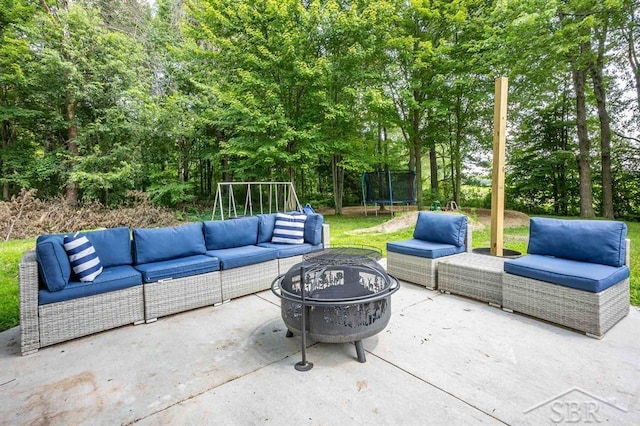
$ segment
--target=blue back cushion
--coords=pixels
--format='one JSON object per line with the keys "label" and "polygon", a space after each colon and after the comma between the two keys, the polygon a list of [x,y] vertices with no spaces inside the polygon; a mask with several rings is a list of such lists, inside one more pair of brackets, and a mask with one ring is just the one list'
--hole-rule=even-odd
{"label": "blue back cushion", "polygon": [[454,245],[457,247],[461,247],[465,245],[467,226],[467,219],[466,215],[425,212],[419,212],[417,221],[413,235],[415,239]]}
{"label": "blue back cushion", "polygon": [[323,216],[319,214],[313,213],[311,214],[307,214],[307,218],[305,222],[304,231],[304,242],[314,245],[322,244],[322,228],[324,220]]}
{"label": "blue back cushion", "polygon": [[125,227],[120,227],[83,233],[93,245],[99,257],[103,267],[107,267],[133,264],[131,245],[131,240],[129,228]]}
{"label": "blue back cushion", "polygon": [[44,235],[38,237],[36,243],[36,256],[41,277],[43,282],[49,291],[58,291],[64,289],[71,277],[71,268],[69,260],[63,245],[63,235]]}
{"label": "blue back cushion", "polygon": [[273,231],[275,226],[275,222],[276,214],[258,214],[257,216],[259,220],[259,226],[258,237],[257,244],[263,243],[270,242],[273,235]]}
{"label": "blue back cushion", "polygon": [[626,251],[625,240],[627,233],[627,226],[624,222],[593,220],[570,220],[539,218],[530,218],[530,231],[528,249],[528,254],[538,254],[619,267],[624,265]]}
{"label": "blue back cushion", "polygon": [[207,250],[215,250],[239,247],[256,244],[258,240],[259,219],[255,216],[217,221],[208,221],[204,222],[204,233]]}
{"label": "blue back cushion", "polygon": [[206,248],[205,246],[201,223],[193,223],[181,226],[150,229],[145,229],[137,228],[133,230],[134,240],[135,260],[137,264],[155,262],[206,253]]}

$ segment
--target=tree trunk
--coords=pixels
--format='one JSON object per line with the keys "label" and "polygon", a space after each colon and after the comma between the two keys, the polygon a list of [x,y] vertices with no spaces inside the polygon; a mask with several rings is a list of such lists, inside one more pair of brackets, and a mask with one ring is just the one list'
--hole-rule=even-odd
{"label": "tree trunk", "polygon": [[343,190],[344,178],[344,170],[339,163],[341,159],[340,156],[334,154],[332,157],[332,169],[333,187],[335,207],[335,211],[336,215],[341,215],[342,213]]}
{"label": "tree trunk", "polygon": [[[10,127],[10,123],[7,119],[2,122],[1,132],[2,144],[2,151],[7,152],[9,146],[9,142],[11,133]],[[5,181],[2,185],[2,198],[5,202],[9,200],[9,183]],[[8,175],[8,171],[4,170],[4,160],[0,159],[0,173],[5,176]]]}
{"label": "tree trunk", "polygon": [[592,188],[591,181],[590,158],[590,142],[587,129],[586,118],[585,86],[586,82],[586,71],[577,64],[575,64],[576,69],[573,70],[573,75],[574,87],[576,95],[576,122],[579,147],[578,163],[579,173],[580,211],[580,216],[589,218],[594,217]]}
{"label": "tree trunk", "polygon": [[637,103],[638,110],[640,111],[640,60],[638,57],[636,49],[636,43],[634,33],[634,26],[638,24],[634,20],[634,6],[633,2],[626,2],[629,9],[626,13],[630,18],[627,28],[623,28],[623,33],[626,38],[627,44],[627,57],[634,79],[634,83],[636,91]]}
{"label": "tree trunk", "polygon": [[430,144],[429,158],[430,164],[430,188],[432,196],[437,196],[439,192],[438,172],[437,155],[435,141],[432,141]]}
{"label": "tree trunk", "polygon": [[[78,129],[75,123],[75,105],[73,101],[67,101],[66,108],[66,117],[69,124],[67,135],[67,149],[71,158],[68,171],[72,172],[74,163],[79,154],[77,142]],[[77,206],[78,202],[78,182],[69,178],[65,190],[65,196],[67,203],[73,206]]]}
{"label": "tree trunk", "polygon": [[607,29],[605,27],[599,37],[599,46],[596,61],[590,64],[590,72],[593,84],[594,93],[596,100],[600,124],[601,165],[602,173],[602,216],[612,220],[614,216],[613,205],[611,166],[611,137],[610,118],[607,111],[606,104],[606,94],[604,86],[603,76],[604,60],[604,44],[606,39]]}
{"label": "tree trunk", "polygon": [[[411,118],[412,122],[411,141],[411,145],[416,176],[416,193],[417,209],[421,211],[424,207],[422,184],[422,162],[421,143],[419,135],[420,115],[419,111],[417,109],[413,109]],[[414,97],[417,96],[414,91]]]}

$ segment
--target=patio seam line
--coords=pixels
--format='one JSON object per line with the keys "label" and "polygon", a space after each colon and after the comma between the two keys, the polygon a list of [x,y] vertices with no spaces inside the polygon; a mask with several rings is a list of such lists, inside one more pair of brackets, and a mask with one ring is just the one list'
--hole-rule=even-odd
{"label": "patio seam line", "polygon": [[366,352],[384,362],[411,376],[424,383],[452,397],[473,409],[486,415],[506,425],[510,424],[499,418],[492,414],[487,412],[480,408],[470,403],[450,392],[422,378],[400,366],[366,349]]}
{"label": "patio seam line", "polygon": [[[302,351],[297,351],[274,361],[247,372],[239,376],[230,379],[213,387],[210,388],[189,396],[183,400],[177,401],[163,408],[136,419],[124,424],[129,425],[134,424],[163,412],[178,405],[203,395],[218,388],[226,385],[244,377],[259,371],[274,364],[278,363],[301,352]],[[306,347],[309,348],[318,344],[318,341]]]}

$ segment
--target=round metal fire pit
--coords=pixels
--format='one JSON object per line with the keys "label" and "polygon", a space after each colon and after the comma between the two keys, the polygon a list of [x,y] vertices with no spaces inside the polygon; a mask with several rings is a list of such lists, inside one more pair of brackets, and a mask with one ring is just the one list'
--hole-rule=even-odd
{"label": "round metal fire pit", "polygon": [[[282,299],[281,306],[282,317],[288,329],[288,338],[294,334],[302,335],[304,341],[308,336],[319,342],[330,343],[355,342],[359,362],[366,362],[361,340],[381,332],[388,324],[391,313],[390,296],[399,289],[398,281],[389,275],[377,262],[381,257],[380,252],[372,249],[352,248],[343,248],[328,249],[305,256],[303,262],[296,264],[286,273],[276,278],[272,284],[272,292]],[[303,342],[303,363],[307,365],[305,350]]]}

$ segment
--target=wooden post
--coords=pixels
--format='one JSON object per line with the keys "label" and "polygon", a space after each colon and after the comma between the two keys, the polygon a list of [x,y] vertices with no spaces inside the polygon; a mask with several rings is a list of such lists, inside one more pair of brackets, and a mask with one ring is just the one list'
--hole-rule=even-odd
{"label": "wooden post", "polygon": [[503,243],[504,209],[505,204],[504,193],[505,171],[505,158],[507,107],[508,81],[508,77],[498,77],[495,82],[494,132],[493,135],[493,159],[492,182],[491,236],[491,245],[490,249],[491,255],[498,256],[503,256]]}

